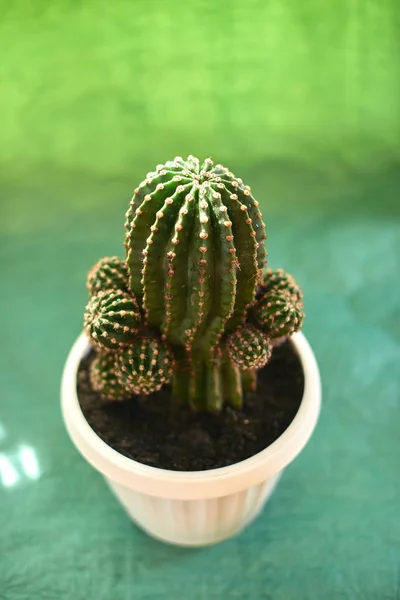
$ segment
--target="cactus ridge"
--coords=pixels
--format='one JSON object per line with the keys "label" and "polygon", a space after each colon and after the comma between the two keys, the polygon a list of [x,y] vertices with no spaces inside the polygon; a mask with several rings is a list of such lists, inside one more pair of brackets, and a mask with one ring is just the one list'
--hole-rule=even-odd
{"label": "cactus ridge", "polygon": [[228,217],[232,224],[232,234],[235,241],[237,255],[240,255],[240,262],[235,258],[234,265],[236,267],[236,287],[235,314],[232,314],[226,325],[227,332],[232,331],[243,322],[243,316],[247,308],[253,300],[259,274],[257,258],[258,242],[254,243],[255,231],[246,205],[242,203],[236,193],[232,194],[226,188],[221,190],[222,203],[227,206]]}
{"label": "cactus ridge", "polygon": [[173,358],[171,353],[165,344],[153,337],[146,336],[137,339],[128,347],[122,348],[115,354],[115,369],[118,381],[128,390],[132,393],[137,394],[150,394],[157,391],[165,384],[169,383],[173,370]]}
{"label": "cactus ridge", "polygon": [[141,281],[141,285],[143,292],[143,305],[147,322],[150,327],[160,329],[164,318],[165,310],[165,300],[164,295],[159,291],[164,289],[165,268],[164,261],[164,257],[166,242],[171,239],[172,246],[176,244],[176,238],[174,234],[176,231],[176,220],[184,199],[184,193],[189,193],[191,183],[177,186],[172,195],[166,198],[160,210],[156,215],[156,219],[154,223],[150,228],[151,232],[146,241],[146,248],[142,252],[143,256],[142,260]]}
{"label": "cactus ridge", "polygon": [[141,318],[138,305],[134,297],[123,291],[111,289],[100,292],[91,298],[85,310],[84,319],[84,327],[86,332],[93,342],[95,346],[111,350],[129,344],[137,333],[140,326]]}
{"label": "cactus ridge", "polygon": [[260,270],[265,268],[267,254],[265,243],[267,236],[261,212],[259,209],[259,204],[252,195],[250,186],[244,185],[241,178],[236,178],[233,173],[219,164],[214,167],[214,172],[224,186],[226,190],[239,196],[241,201],[246,207],[256,233],[256,240],[258,244],[257,249],[257,263]]}
{"label": "cactus ridge", "polygon": [[118,289],[127,292],[128,290],[128,281],[129,277],[128,268],[125,260],[115,256],[111,257],[105,257],[99,260],[92,268],[89,272],[87,278],[86,283],[90,296],[95,296],[98,292],[110,289]]}

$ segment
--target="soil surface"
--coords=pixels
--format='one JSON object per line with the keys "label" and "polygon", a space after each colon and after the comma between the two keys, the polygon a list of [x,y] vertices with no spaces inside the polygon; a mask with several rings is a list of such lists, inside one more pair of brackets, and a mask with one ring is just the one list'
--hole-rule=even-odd
{"label": "soil surface", "polygon": [[245,393],[243,410],[238,411],[226,406],[220,415],[205,413],[194,413],[189,408],[172,406],[170,388],[166,386],[153,395],[145,397],[134,396],[122,402],[105,402],[92,390],[88,375],[88,368],[95,355],[94,351],[80,363],[78,377],[78,396],[83,413],[93,430],[109,445],[121,454],[145,464],[166,469],[183,471],[206,470],[230,465],[245,459],[263,450],[280,436],[292,421],[299,407],[303,395],[304,379],[300,361],[290,341],[274,349],[270,362],[258,374],[257,391]]}

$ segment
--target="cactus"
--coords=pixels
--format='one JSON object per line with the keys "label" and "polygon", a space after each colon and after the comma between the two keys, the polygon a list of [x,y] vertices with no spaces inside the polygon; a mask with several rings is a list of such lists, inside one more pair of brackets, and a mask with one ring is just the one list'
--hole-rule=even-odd
{"label": "cactus", "polygon": [[243,392],[246,391],[254,390],[256,386],[256,370],[262,368],[268,361],[271,355],[272,349],[272,345],[270,340],[263,332],[259,331],[251,324],[247,323],[239,328],[227,337],[223,353],[224,359],[222,373],[222,378],[224,401],[236,408],[241,408]]}
{"label": "cactus", "polygon": [[116,353],[115,360],[115,370],[118,380],[126,389],[135,394],[150,394],[159,390],[165,384],[169,382],[173,371],[173,358],[170,352],[164,343],[159,341],[153,337],[142,337],[135,340],[129,347],[123,348]]}
{"label": "cactus", "polygon": [[259,298],[264,295],[267,294],[273,290],[278,292],[285,291],[289,293],[297,301],[301,302],[303,298],[303,295],[300,287],[295,280],[293,276],[281,269],[274,270],[270,269],[266,269],[263,275],[262,284],[258,291],[257,296]]}
{"label": "cactus", "polygon": [[113,349],[130,344],[139,329],[141,318],[138,305],[134,297],[120,290],[106,290],[100,292],[91,298],[85,310],[84,321],[84,327],[86,332],[91,339],[94,345],[100,348]]}
{"label": "cactus", "polygon": [[207,158],[201,166],[197,158],[190,156],[186,161],[180,158],[157,167],[136,190],[126,216],[126,248],[131,291],[140,300],[148,326],[160,332],[162,336],[174,349],[179,358],[179,366],[174,376],[174,391],[179,396],[189,396],[193,407],[218,410],[222,403],[221,388],[218,373],[220,366],[219,346],[222,336],[233,331],[245,321],[247,308],[252,303],[266,263],[265,228],[257,201],[253,198],[250,188],[228,170]]}
{"label": "cactus", "polygon": [[126,292],[128,291],[128,280],[129,276],[126,261],[115,256],[113,257],[106,257],[99,260],[92,268],[88,274],[86,283],[90,296],[96,295],[99,291],[103,291],[109,289],[117,289]]}
{"label": "cactus", "polygon": [[283,291],[273,288],[270,292],[265,294],[258,302],[255,306],[252,312],[254,324],[262,331],[269,335],[272,338],[278,338],[290,335],[300,328],[304,319],[304,314],[302,311],[302,302],[296,299],[295,295],[286,290]]}
{"label": "cactus", "polygon": [[126,387],[122,384],[120,382],[115,371],[115,354],[110,352],[111,353],[99,353],[90,365],[90,378],[93,389],[98,392],[103,399],[114,401],[120,401],[129,397],[129,392]]}
{"label": "cactus", "polygon": [[247,371],[251,369],[261,369],[268,361],[272,352],[272,345],[268,336],[250,324],[246,324],[230,335],[227,341],[228,351],[231,360],[239,367],[241,371]]}
{"label": "cactus", "polygon": [[274,271],[268,268],[264,273],[262,284],[258,290],[256,303],[250,312],[250,319],[254,324],[257,327],[272,338],[279,338],[288,336],[301,328],[304,319],[303,306],[303,295],[300,287],[292,276],[281,269]]}
{"label": "cactus", "polygon": [[[266,270],[265,228],[260,210],[250,188],[223,166],[207,158],[201,165],[197,158],[190,156],[185,160],[179,157],[155,168],[135,190],[126,216],[125,239],[126,262],[114,257],[100,260],[89,274],[87,284],[92,297],[85,312],[85,327],[95,346],[112,355],[93,370],[98,385],[101,369],[106,365],[115,372],[112,381],[131,393],[150,394],[171,380],[173,398],[178,402],[189,402],[193,409],[220,411],[225,403],[240,409],[244,389],[254,389],[257,371],[270,359],[272,345],[271,339],[276,333],[289,332],[301,323],[301,292],[294,280],[282,271]],[[108,378],[101,374],[108,387]]]}

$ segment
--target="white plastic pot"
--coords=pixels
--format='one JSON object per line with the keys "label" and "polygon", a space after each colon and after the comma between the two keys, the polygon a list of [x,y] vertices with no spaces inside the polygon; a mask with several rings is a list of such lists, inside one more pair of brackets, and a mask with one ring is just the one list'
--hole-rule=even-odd
{"label": "white plastic pot", "polygon": [[321,394],[319,370],[313,353],[303,333],[296,333],[291,337],[302,363],[305,379],[304,393],[300,407],[292,423],[278,439],[263,451],[245,460],[230,466],[207,471],[187,472],[171,471],[144,465],[120,454],[105,443],[90,427],[81,410],[77,395],[77,373],[80,362],[89,350],[89,344],[84,334],[79,337],[73,346],[67,359],[62,380],[62,412],[67,429],[74,444],[87,461],[104,476],[111,489],[133,521],[149,534],[163,541],[179,545],[196,546],[213,544],[235,535],[256,517],[271,494],[284,469],[301,451],[309,439],[314,429],[319,415]]}

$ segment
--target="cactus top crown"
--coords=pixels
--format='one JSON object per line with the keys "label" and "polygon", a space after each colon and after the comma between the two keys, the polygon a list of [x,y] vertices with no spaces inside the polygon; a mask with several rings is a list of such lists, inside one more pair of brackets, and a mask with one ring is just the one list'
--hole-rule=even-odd
{"label": "cactus top crown", "polygon": [[216,346],[222,333],[232,331],[244,320],[247,307],[252,301],[266,261],[265,228],[257,202],[252,195],[250,188],[223,166],[207,158],[201,165],[197,158],[190,156],[185,160],[179,157],[156,168],[136,189],[126,216],[126,247],[131,290],[142,303],[147,325],[158,330],[170,344],[192,348],[201,346],[206,350]]}

